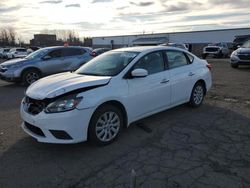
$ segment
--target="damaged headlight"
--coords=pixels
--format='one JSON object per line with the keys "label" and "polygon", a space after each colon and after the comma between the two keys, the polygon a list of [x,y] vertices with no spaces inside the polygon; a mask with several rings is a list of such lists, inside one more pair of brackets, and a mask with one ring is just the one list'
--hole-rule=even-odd
{"label": "damaged headlight", "polygon": [[80,102],[81,102],[82,98],[83,97],[77,97],[74,95],[69,96],[60,98],[55,101],[48,104],[46,108],[45,107],[45,112],[48,113],[53,113],[69,111],[75,109]]}

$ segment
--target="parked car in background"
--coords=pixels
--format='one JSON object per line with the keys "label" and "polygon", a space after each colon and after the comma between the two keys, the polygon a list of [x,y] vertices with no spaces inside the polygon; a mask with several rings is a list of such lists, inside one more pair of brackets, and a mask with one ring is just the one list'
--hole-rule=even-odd
{"label": "parked car in background", "polygon": [[18,58],[22,58],[27,56],[28,54],[27,49],[25,48],[11,48],[9,52],[7,54],[7,58],[9,59]]}
{"label": "parked car in background", "polygon": [[146,46],[142,47],[123,48],[107,52],[93,59],[74,72],[63,73],[50,76],[39,80],[30,86],[26,91],[25,97],[22,101],[21,106],[21,116],[23,120],[22,127],[26,133],[32,136],[40,142],[55,143],[75,143],[89,140],[97,144],[105,145],[111,143],[117,138],[123,127],[127,127],[133,122],[159,112],[187,102],[193,107],[199,107],[202,103],[206,92],[210,89],[212,84],[210,66],[206,61],[199,58],[185,50],[176,48],[160,46],[153,47]]}
{"label": "parked car in background", "polygon": [[28,54],[29,54],[40,49],[40,47],[34,46],[30,46],[27,50]]}
{"label": "parked car in background", "polygon": [[188,50],[188,46],[186,44],[180,43],[163,43],[165,44],[160,44],[160,46],[164,46],[175,47],[183,49]]}
{"label": "parked car in background", "polygon": [[80,47],[65,47],[60,46],[56,47],[51,47],[43,48],[32,53],[26,57],[7,61],[0,65],[0,79],[13,82],[20,81],[27,85],[32,83],[44,76],[49,75],[56,73],[75,70],[88,61],[92,58],[91,52],[88,48]]}
{"label": "parked car in background", "polygon": [[211,56],[219,58],[226,57],[228,57],[230,53],[230,51],[228,47],[227,43],[222,43],[224,42],[219,43],[207,44],[209,45],[203,48],[202,58],[204,58],[205,60],[206,57],[211,55]]}
{"label": "parked car in background", "polygon": [[92,56],[95,57],[103,53],[111,50],[110,48],[97,48],[92,51]]}
{"label": "parked car in background", "polygon": [[7,58],[7,54],[10,50],[10,48],[2,48],[0,52],[0,58]]}
{"label": "parked car in background", "polygon": [[235,36],[235,39],[233,41],[233,50],[235,50],[243,45],[244,43],[245,42],[249,40],[250,40],[250,35],[238,35],[240,36]]}
{"label": "parked car in background", "polygon": [[239,65],[250,65],[250,40],[249,40],[245,42],[241,47],[236,50],[231,54],[230,61],[231,67],[236,68],[238,68]]}

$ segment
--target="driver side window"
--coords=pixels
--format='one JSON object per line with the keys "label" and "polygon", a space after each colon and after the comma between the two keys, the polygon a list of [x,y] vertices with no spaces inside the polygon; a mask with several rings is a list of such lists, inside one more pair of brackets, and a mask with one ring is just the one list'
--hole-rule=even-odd
{"label": "driver side window", "polygon": [[62,50],[61,49],[57,49],[55,50],[54,50],[48,53],[48,56],[52,57],[51,58],[51,59],[58,58],[62,57]]}
{"label": "driver side window", "polygon": [[161,52],[155,52],[148,54],[141,58],[134,67],[134,69],[140,68],[144,69],[148,71],[148,74],[152,74],[160,72],[165,70],[163,57]]}

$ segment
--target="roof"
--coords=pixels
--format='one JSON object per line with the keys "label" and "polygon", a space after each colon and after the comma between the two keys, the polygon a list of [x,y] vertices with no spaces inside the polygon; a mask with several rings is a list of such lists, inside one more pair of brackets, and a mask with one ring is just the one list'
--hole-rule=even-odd
{"label": "roof", "polygon": [[120,51],[135,52],[143,52],[157,50],[176,49],[174,50],[178,49],[176,50],[182,50],[184,49],[174,47],[160,46],[136,46],[136,47],[120,48],[112,51]]}

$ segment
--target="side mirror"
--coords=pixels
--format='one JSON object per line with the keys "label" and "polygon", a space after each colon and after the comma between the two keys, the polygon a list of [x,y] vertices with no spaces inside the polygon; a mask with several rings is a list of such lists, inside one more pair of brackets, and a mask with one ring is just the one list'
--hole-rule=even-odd
{"label": "side mirror", "polygon": [[144,77],[148,76],[148,71],[147,70],[138,68],[139,69],[134,69],[131,73],[132,77]]}
{"label": "side mirror", "polygon": [[42,58],[43,60],[47,60],[51,59],[51,56],[47,55]]}

